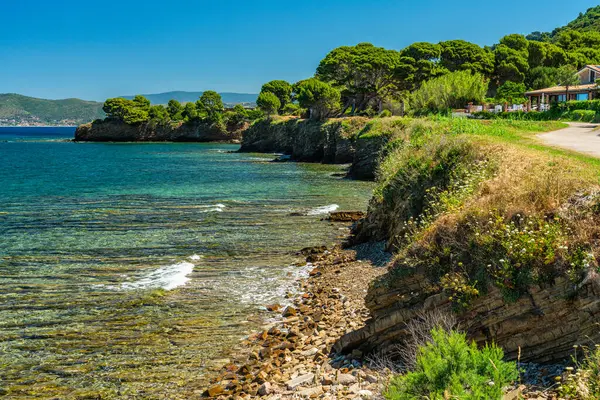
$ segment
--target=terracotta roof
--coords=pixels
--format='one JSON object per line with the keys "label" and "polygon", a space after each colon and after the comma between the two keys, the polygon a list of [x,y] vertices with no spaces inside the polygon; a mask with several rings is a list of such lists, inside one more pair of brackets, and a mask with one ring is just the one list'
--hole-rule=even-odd
{"label": "terracotta roof", "polygon": [[600,72],[600,65],[587,65],[582,69],[589,68],[595,70],[596,72]]}
{"label": "terracotta roof", "polygon": [[[526,95],[547,94],[553,94],[565,92],[566,94],[566,86],[556,86],[553,87],[542,89],[531,91],[525,93]],[[597,87],[596,83],[590,83],[592,84],[578,85],[569,87],[569,93],[584,91],[588,91],[596,89]]]}

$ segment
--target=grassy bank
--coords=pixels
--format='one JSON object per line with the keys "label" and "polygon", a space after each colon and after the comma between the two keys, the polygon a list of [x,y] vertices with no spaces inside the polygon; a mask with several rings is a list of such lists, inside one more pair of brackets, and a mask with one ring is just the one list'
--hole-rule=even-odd
{"label": "grassy bank", "polygon": [[[562,123],[500,120],[486,121],[441,118],[425,120],[392,120],[384,124],[394,129],[377,173],[378,184],[371,206],[372,212],[383,216],[391,246],[397,253],[395,267],[388,279],[403,271],[405,265],[425,265],[441,289],[452,292],[457,305],[466,306],[468,298],[486,290],[488,283],[500,285],[510,298],[521,295],[530,284],[548,282],[560,275],[566,274],[576,282],[583,278],[598,249],[594,245],[597,196],[599,172],[597,159],[558,149],[545,147],[535,140],[535,134],[562,127]],[[453,282],[459,282],[460,286],[454,289]],[[385,128],[380,134],[390,134]]]}

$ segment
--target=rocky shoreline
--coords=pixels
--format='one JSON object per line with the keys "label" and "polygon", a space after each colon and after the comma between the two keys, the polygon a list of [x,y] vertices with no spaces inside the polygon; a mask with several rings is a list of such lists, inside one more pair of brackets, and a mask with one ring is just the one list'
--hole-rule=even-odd
{"label": "rocky shoreline", "polygon": [[[383,242],[372,242],[344,250],[338,245],[329,250],[325,247],[308,248],[301,251],[311,269],[308,278],[298,282],[300,295],[293,299],[292,305],[285,307],[275,304],[266,305],[270,322],[241,342],[231,353],[225,365],[215,368],[210,384],[203,393],[203,397],[221,399],[259,398],[275,400],[293,398],[344,399],[383,399],[383,393],[395,366],[383,355],[364,354],[356,349],[350,354],[337,353],[336,346],[346,334],[362,329],[371,317],[365,303],[365,296],[372,281],[386,272],[391,255],[387,253]],[[559,364],[520,364],[522,372],[519,384],[507,389],[502,400],[531,399],[559,399],[555,391],[557,377],[564,375],[567,362]]]}
{"label": "rocky shoreline", "polygon": [[235,398],[268,398],[272,399],[295,398],[350,399],[378,398],[387,380],[385,372],[370,369],[368,360],[358,351],[345,355],[336,354],[333,348],[337,340],[347,333],[362,327],[369,316],[364,301],[369,283],[376,277],[385,272],[384,264],[389,255],[383,252],[383,247],[374,244],[351,250],[342,250],[339,246],[328,251],[323,247],[302,250],[309,264],[313,267],[307,279],[299,282],[301,296],[293,300],[293,305],[283,308],[277,304],[268,305],[267,309],[277,321],[263,327],[262,331],[253,334],[243,341],[227,364],[220,369],[203,396],[222,399]]}

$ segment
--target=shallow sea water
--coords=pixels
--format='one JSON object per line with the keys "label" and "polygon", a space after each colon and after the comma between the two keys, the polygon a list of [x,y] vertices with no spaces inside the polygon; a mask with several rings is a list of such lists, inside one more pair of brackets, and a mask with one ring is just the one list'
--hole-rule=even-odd
{"label": "shallow sea water", "polygon": [[10,398],[188,398],[202,389],[207,370],[258,323],[261,306],[281,301],[307,269],[290,265],[298,259],[293,254],[302,247],[334,242],[343,227],[320,220],[332,209],[366,209],[373,184],[348,180],[333,176],[341,167],[314,164],[270,163],[273,156],[231,153],[237,145],[184,143],[102,144],[66,142],[72,135],[73,129],[0,129],[0,393]]}

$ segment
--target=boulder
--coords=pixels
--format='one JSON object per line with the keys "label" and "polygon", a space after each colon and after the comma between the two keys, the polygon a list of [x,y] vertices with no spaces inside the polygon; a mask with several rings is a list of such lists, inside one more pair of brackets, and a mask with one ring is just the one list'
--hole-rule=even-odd
{"label": "boulder", "polygon": [[355,222],[365,217],[365,213],[361,211],[340,211],[338,212],[331,212],[329,215],[329,220],[333,222]]}

